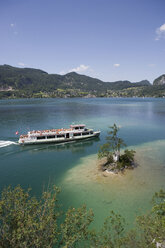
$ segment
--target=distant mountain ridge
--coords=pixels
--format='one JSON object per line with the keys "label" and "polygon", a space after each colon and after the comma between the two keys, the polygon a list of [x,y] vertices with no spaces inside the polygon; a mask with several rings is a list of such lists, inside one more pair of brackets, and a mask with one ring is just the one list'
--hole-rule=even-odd
{"label": "distant mountain ridge", "polygon": [[7,65],[2,65],[0,68],[0,87],[10,86],[16,89],[26,88],[30,85],[36,86],[39,91],[39,88],[43,89],[43,86],[49,89],[56,88],[60,86],[60,88],[76,88],[90,90],[108,89],[119,88],[119,89],[124,88],[138,86],[146,86],[151,84],[147,79],[136,83],[132,83],[126,80],[125,81],[109,82],[104,82],[98,79],[83,75],[81,75],[75,72],[71,72],[64,75],[53,74],[49,74],[46,72],[38,69],[26,68],[20,68],[14,67]]}
{"label": "distant mountain ridge", "polygon": [[[84,75],[81,75],[75,72],[71,72],[64,75],[54,74],[49,74],[43,70],[30,68],[21,68],[13,67],[9,65],[0,65],[0,98],[13,97],[68,97],[107,96],[143,96],[143,92],[150,96],[152,92],[153,87],[148,80],[143,80],[139,82],[131,82],[126,80],[122,81],[110,82],[104,82],[101,80]],[[154,88],[154,92],[158,89]],[[160,88],[159,90],[159,96],[160,94]],[[157,83],[154,84],[157,85]]]}
{"label": "distant mountain ridge", "polygon": [[165,85],[165,74],[162,75],[156,79],[154,80],[153,85]]}

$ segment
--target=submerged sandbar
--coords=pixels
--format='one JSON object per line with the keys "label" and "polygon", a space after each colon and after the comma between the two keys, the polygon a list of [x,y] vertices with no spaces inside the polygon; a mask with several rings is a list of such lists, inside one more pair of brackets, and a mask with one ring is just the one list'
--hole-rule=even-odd
{"label": "submerged sandbar", "polygon": [[98,165],[97,154],[88,156],[84,158],[80,159],[79,163],[74,167],[66,172],[62,180],[62,184],[71,200],[76,206],[86,203],[88,207],[93,208],[97,218],[96,222],[98,226],[100,220],[102,224],[104,218],[110,214],[110,210],[114,210],[124,216],[128,222],[132,223],[136,216],[142,214],[151,207],[151,199],[155,191],[157,191],[161,188],[165,188],[164,180],[165,174],[165,160],[164,156],[165,144],[165,140],[156,141],[147,143],[134,147],[130,147],[136,151],[135,158],[139,166],[132,170],[125,170],[124,173],[114,174],[108,173],[104,173],[98,169]]}

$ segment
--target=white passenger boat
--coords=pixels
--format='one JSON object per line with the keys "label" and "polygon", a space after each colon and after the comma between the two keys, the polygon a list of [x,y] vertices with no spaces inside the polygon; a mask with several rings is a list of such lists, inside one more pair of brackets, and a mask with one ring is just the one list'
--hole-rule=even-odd
{"label": "white passenger boat", "polygon": [[100,131],[93,131],[93,129],[88,129],[84,124],[81,124],[77,125],[70,125],[70,128],[66,129],[58,129],[42,130],[34,131],[36,130],[30,131],[25,135],[20,135],[20,137],[18,143],[22,145],[34,144],[49,143],[61,143],[65,142],[81,140],[90,138],[94,137],[98,137],[100,135]]}

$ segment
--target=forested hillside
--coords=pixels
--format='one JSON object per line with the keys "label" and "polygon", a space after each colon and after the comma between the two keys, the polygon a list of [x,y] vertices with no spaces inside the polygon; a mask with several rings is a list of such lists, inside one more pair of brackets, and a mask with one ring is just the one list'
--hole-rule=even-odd
{"label": "forested hillside", "polygon": [[48,74],[47,72],[37,69],[27,68],[18,68],[7,65],[2,65],[0,68],[0,98],[13,98],[36,97],[119,97],[117,96],[126,97],[132,97],[139,96],[137,97],[149,96],[160,97],[165,95],[165,84],[157,84],[151,85],[148,80],[143,80],[140,82],[133,83],[128,81],[104,82],[98,79],[78,74],[74,72],[69,73],[65,75],[52,74]]}

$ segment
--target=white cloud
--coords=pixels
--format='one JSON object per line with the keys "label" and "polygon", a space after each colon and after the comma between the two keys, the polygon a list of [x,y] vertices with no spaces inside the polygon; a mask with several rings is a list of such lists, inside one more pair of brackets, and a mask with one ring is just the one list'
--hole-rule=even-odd
{"label": "white cloud", "polygon": [[165,24],[162,25],[158,28],[156,30],[156,36],[155,40],[159,40],[161,38],[165,38]]}
{"label": "white cloud", "polygon": [[89,72],[93,72],[94,71],[91,67],[90,69],[90,66],[89,66],[82,64],[81,65],[75,68],[73,68],[69,70],[65,71],[65,70],[60,71],[59,74],[63,75],[71,72],[75,72],[79,73],[87,71]]}
{"label": "white cloud", "polygon": [[25,64],[21,62],[20,62],[18,64],[19,66],[23,66],[24,68]]}
{"label": "white cloud", "polygon": [[148,64],[149,67],[155,67],[157,65],[153,64]]}
{"label": "white cloud", "polygon": [[121,65],[117,63],[112,66],[116,67],[119,67]]}
{"label": "white cloud", "polygon": [[62,75],[66,74],[66,72],[62,70],[63,71],[61,71],[58,73]]}
{"label": "white cloud", "polygon": [[70,70],[68,71],[71,72],[76,72],[80,73],[88,70],[89,68],[89,66],[81,64],[81,65],[77,67]]}
{"label": "white cloud", "polygon": [[11,22],[10,26],[12,30],[14,35],[17,35],[18,33],[16,29],[17,29],[16,24],[12,23]]}

